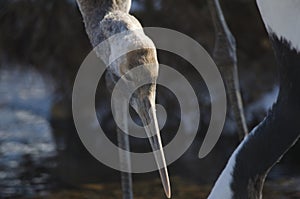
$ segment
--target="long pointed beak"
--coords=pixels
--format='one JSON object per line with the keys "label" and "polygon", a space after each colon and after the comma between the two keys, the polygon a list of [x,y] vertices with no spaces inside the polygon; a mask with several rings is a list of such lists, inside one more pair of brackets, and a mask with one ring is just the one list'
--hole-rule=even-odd
{"label": "long pointed beak", "polygon": [[152,100],[147,98],[142,100],[138,100],[138,108],[137,112],[139,115],[141,119],[150,142],[158,168],[159,168],[159,172],[162,183],[165,193],[168,198],[171,198],[171,191],[169,177],[164,154],[162,144],[160,133],[158,125],[155,107],[155,103],[154,100],[150,101]]}

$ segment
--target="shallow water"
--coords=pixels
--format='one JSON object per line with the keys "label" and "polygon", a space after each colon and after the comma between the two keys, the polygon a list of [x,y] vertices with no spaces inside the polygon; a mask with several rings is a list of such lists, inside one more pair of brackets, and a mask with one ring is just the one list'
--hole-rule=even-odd
{"label": "shallow water", "polygon": [[[121,198],[121,192],[120,185],[117,183],[110,184],[108,183],[106,184],[87,184],[73,189],[65,190],[61,190],[57,192],[49,194],[46,198],[49,199],[60,199],[71,198],[76,199],[85,198],[94,199],[99,198],[112,199]],[[206,198],[209,193],[211,189],[211,185],[198,185],[183,178],[177,177],[171,178],[172,192],[172,198],[177,199],[202,199]],[[300,198],[300,194],[299,179],[295,179],[291,180],[280,180],[272,182],[267,182],[265,186],[264,190],[263,199],[295,199]],[[134,182],[134,195],[136,199],[158,199],[165,198],[161,184],[158,179],[152,179],[145,181],[138,181]]]}
{"label": "shallow water", "polygon": [[44,83],[38,75],[32,72],[25,72],[21,73],[5,70],[0,73],[0,154],[0,197],[5,197],[17,195],[22,195],[33,196],[37,194],[45,194],[51,185],[48,183],[50,179],[50,174],[47,170],[55,165],[49,160],[56,155],[55,148],[51,132],[51,128],[47,119],[51,101],[51,97],[47,91]]}
{"label": "shallow water", "polygon": [[[90,173],[84,173],[82,167],[85,171],[90,163],[85,162],[84,157],[74,155],[76,150],[72,149],[71,154],[61,154],[57,150],[52,133],[60,129],[52,129],[49,122],[49,115],[53,97],[47,83],[34,71],[20,71],[1,70],[0,75],[0,193],[0,198],[9,197],[23,198],[27,197],[40,198],[103,198],[107,199],[114,198],[121,198],[121,190],[119,181],[119,173],[103,166],[90,169]],[[178,176],[171,179],[173,194],[173,198],[205,198],[209,192],[213,181],[218,174],[227,157],[232,152],[235,141],[222,140],[210,156],[203,161],[193,158],[193,151],[199,150],[198,145],[191,148],[188,153],[170,167],[171,176]],[[275,199],[294,198],[300,198],[300,178],[289,176],[295,176],[290,169],[281,166],[274,169],[265,187],[265,198]],[[156,172],[155,177],[149,176],[138,176],[134,181],[134,188],[135,198],[164,198],[163,190]],[[57,155],[63,158],[66,162],[60,165],[62,171],[68,171],[68,178],[75,183],[70,185],[62,184],[53,171],[58,166]],[[96,179],[101,179],[101,184],[97,183],[91,184]],[[77,178],[81,178],[78,183],[72,180]],[[92,173],[98,173],[100,177],[95,177]],[[80,182],[84,176],[86,182]],[[72,130],[63,128],[63,131]]]}

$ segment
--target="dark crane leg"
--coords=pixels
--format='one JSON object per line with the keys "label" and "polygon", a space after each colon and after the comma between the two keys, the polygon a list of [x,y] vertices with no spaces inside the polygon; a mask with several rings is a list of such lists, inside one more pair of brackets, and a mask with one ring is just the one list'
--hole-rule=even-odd
{"label": "dark crane leg", "polygon": [[[133,199],[132,178],[132,177],[131,173],[121,171],[121,183],[123,199]],[[123,150],[130,151],[129,135],[127,133],[123,133],[121,129],[117,127],[117,131],[118,147]],[[120,165],[121,169],[131,170],[131,162],[130,155],[123,153],[120,149],[119,154]],[[118,121],[123,121],[125,126],[127,127],[126,129],[128,129],[128,124],[127,120],[126,111],[127,104],[124,104],[124,109],[122,110],[118,110],[115,115],[120,118],[122,119]]]}
{"label": "dark crane leg", "polygon": [[231,108],[233,112],[235,120],[237,125],[237,129],[240,140],[242,140],[248,133],[248,131],[244,114],[243,105],[240,92],[238,75],[236,49],[236,44],[235,39],[229,29],[227,25],[220,6],[219,0],[208,0],[208,4],[212,17],[216,33],[215,48],[214,46],[213,56],[214,60],[217,65],[224,80]]}

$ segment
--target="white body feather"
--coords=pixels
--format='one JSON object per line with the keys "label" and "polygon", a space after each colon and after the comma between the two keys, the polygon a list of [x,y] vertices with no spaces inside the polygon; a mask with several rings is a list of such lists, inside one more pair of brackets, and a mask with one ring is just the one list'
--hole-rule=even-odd
{"label": "white body feather", "polygon": [[273,32],[280,38],[286,39],[290,43],[292,48],[300,52],[300,12],[299,14],[300,7],[300,0],[257,0],[257,4],[261,14],[266,27],[269,33]]}

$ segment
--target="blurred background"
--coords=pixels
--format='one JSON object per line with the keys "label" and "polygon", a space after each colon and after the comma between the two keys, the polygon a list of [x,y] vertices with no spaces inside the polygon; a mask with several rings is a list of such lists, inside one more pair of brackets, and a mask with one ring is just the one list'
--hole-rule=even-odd
{"label": "blurred background", "polygon": [[[120,173],[101,164],[88,153],[81,143],[73,123],[71,108],[71,98],[73,82],[80,64],[91,50],[91,46],[86,35],[81,17],[75,0],[0,0],[0,198],[121,198]],[[228,24],[237,39],[239,76],[248,127],[251,129],[261,121],[276,98],[278,90],[277,83],[276,62],[254,0],[220,0]],[[210,113],[210,101],[207,89],[200,75],[196,75],[189,63],[179,57],[165,51],[158,51],[159,62],[172,67],[184,74],[196,91],[201,110],[201,118],[199,131],[193,144],[181,158],[169,166],[173,194],[173,198],[205,198],[229,157],[239,142],[234,121],[230,111],[221,137],[213,151],[205,159],[198,159],[197,155],[209,123]],[[215,36],[209,11],[205,0],[133,0],[131,12],[146,26],[170,28],[186,34],[200,43],[208,52],[212,52]],[[278,165],[274,167],[268,177],[265,189],[265,198],[300,198],[299,158],[300,145],[296,144]],[[158,85],[157,102],[166,108],[167,120],[161,132],[164,144],[170,142],[174,136],[181,119],[179,105],[172,92]],[[110,97],[105,87],[104,79],[100,80],[96,99],[98,119],[107,136],[116,144],[115,126],[110,109]],[[134,191],[136,198],[165,198],[157,171],[146,174],[134,174]],[[150,150],[147,140],[135,139],[131,138],[132,150],[138,152]],[[187,114],[183,121],[190,121]]]}

